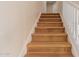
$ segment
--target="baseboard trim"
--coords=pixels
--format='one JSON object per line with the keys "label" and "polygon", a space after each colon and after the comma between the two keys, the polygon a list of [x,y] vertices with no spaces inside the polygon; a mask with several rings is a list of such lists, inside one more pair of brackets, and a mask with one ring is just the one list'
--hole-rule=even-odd
{"label": "baseboard trim", "polygon": [[71,50],[74,57],[78,57],[79,56],[77,52],[77,50],[74,43],[71,38],[68,32],[68,29],[66,24],[65,23],[63,14],[60,12],[59,12],[62,19],[63,25],[65,26],[65,30],[68,35],[68,40],[71,45],[72,45],[72,49]]}
{"label": "baseboard trim", "polygon": [[41,13],[42,12],[40,12],[33,26],[32,27],[30,32],[27,37],[25,42],[24,43],[23,48],[19,54],[19,57],[24,57],[27,52],[27,46],[32,40],[31,34],[35,31],[35,27],[37,26],[37,21],[38,23]]}

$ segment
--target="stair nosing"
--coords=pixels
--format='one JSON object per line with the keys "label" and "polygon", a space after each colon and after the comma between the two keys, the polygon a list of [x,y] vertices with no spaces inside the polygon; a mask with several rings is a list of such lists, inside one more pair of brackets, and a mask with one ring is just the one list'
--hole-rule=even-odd
{"label": "stair nosing", "polygon": [[[51,52],[51,51],[50,52],[33,52],[32,50],[30,53],[55,53],[55,52]],[[68,52],[61,52],[61,53],[68,53]],[[70,52],[69,52],[70,53]]]}
{"label": "stair nosing", "polygon": [[60,20],[62,18],[38,18],[41,19],[59,19]]}
{"label": "stair nosing", "polygon": [[47,23],[45,24],[49,23],[53,23],[51,24],[56,23],[64,23],[62,22],[39,22],[36,24]]}
{"label": "stair nosing", "polygon": [[47,17],[53,16],[60,17],[60,15],[42,15],[39,17],[46,16],[46,17],[49,16]]}
{"label": "stair nosing", "polygon": [[35,27],[38,28],[47,28],[45,29],[50,28],[54,29],[53,28],[59,29],[60,28],[66,28],[64,27]]}
{"label": "stair nosing", "polygon": [[67,33],[63,32],[65,33],[34,33],[31,35],[42,36],[58,36],[67,35]]}
{"label": "stair nosing", "polygon": [[[49,43],[44,42],[43,44],[41,43],[36,45],[36,44],[37,43],[33,42],[29,45],[27,46],[30,47],[49,47],[53,48],[56,47],[54,48],[59,47],[71,47],[70,43],[66,42],[50,42],[52,43],[48,42]],[[62,46],[62,44],[63,44],[63,45]]]}

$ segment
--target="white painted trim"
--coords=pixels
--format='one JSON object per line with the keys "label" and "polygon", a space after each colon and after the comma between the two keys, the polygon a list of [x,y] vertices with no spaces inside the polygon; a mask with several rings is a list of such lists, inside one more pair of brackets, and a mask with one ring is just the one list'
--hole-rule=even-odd
{"label": "white painted trim", "polygon": [[72,46],[72,53],[74,57],[78,57],[78,53],[74,43],[71,38],[68,32],[69,32],[68,29],[67,24],[65,24],[64,18],[62,13],[60,11],[60,15],[62,19],[63,25],[65,26],[65,30],[68,35],[68,40],[69,42]]}
{"label": "white painted trim", "polygon": [[32,28],[26,39],[26,41],[24,43],[23,49],[21,51],[19,55],[19,57],[24,57],[24,56],[27,52],[27,48],[28,42],[29,44],[32,40],[32,36],[31,36],[33,32],[34,34],[35,28],[37,25],[37,21],[38,23],[41,13],[42,12],[40,12],[33,26],[32,27]]}
{"label": "white painted trim", "polygon": [[71,1],[66,2],[75,8],[79,9],[79,3]]}

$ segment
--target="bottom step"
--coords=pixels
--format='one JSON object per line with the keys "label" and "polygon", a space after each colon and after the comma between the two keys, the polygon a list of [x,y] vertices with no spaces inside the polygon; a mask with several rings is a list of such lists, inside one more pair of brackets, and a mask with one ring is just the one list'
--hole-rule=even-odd
{"label": "bottom step", "polygon": [[68,53],[64,52],[59,53],[49,52],[29,52],[27,55],[27,57],[72,57],[72,53],[70,52],[66,52]]}

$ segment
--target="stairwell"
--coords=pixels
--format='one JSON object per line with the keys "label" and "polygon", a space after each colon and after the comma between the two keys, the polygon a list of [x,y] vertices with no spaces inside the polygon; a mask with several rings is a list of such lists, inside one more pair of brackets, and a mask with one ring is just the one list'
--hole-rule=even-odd
{"label": "stairwell", "polygon": [[28,50],[26,55],[24,56],[33,57],[71,57],[72,56],[71,49],[71,45],[68,41],[67,38],[68,36],[66,32],[65,33],[65,28],[64,28],[62,20],[59,13],[42,13],[40,17],[39,22],[37,24],[37,28],[36,26],[35,31],[32,35],[32,42],[28,44]]}

